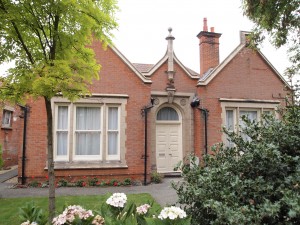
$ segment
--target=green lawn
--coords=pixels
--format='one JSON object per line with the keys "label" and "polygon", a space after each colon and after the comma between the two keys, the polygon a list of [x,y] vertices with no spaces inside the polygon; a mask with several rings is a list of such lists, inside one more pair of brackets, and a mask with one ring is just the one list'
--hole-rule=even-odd
{"label": "green lawn", "polygon": [[[19,216],[18,212],[20,207],[23,207],[27,202],[34,201],[35,205],[40,207],[47,212],[48,206],[48,197],[33,197],[35,198],[29,197],[31,198],[4,198],[0,199],[0,225],[6,225],[11,224],[16,225],[20,224]],[[107,195],[95,195],[93,196],[62,196],[56,197],[56,209],[60,214],[63,210],[64,206],[69,205],[80,205],[86,209],[97,210],[103,202],[105,202],[107,198]],[[127,195],[129,201],[134,201],[138,205],[154,201],[151,195],[146,193],[144,194],[133,194]],[[159,210],[161,209],[160,205],[154,202],[153,207]]]}

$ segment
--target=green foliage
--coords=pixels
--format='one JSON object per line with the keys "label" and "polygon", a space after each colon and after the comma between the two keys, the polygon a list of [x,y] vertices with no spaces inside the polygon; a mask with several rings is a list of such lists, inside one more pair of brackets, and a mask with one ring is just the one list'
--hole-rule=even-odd
{"label": "green foliage", "polygon": [[151,182],[156,183],[161,183],[163,180],[163,175],[155,171],[151,173]]}
{"label": "green foliage", "polygon": [[132,184],[132,180],[130,178],[126,178],[125,180],[124,178],[123,184],[124,186],[128,186]]}
{"label": "green foliage", "polygon": [[22,1],[18,1],[0,0],[0,62],[15,60],[16,67],[11,69],[2,84],[1,95],[7,99],[13,99],[19,101],[28,95],[35,96],[42,96],[49,99],[58,93],[62,93],[66,97],[72,100],[76,99],[80,95],[89,93],[88,86],[93,80],[98,78],[98,72],[100,68],[95,59],[93,50],[89,47],[94,39],[101,40],[104,45],[110,43],[111,32],[117,25],[115,21],[114,14],[117,8],[115,0],[92,1],[80,0],[74,1],[70,0],[50,1],[45,0],[35,1],[26,0]]}
{"label": "green foliage", "polygon": [[2,156],[3,152],[2,149],[2,145],[0,145],[0,168],[1,170],[4,164],[4,162]]}
{"label": "green foliage", "polygon": [[272,42],[275,47],[280,47],[288,43],[289,50],[288,51],[290,60],[293,65],[286,71],[288,76],[293,76],[299,74],[300,68],[300,41],[299,37],[300,27],[299,4],[299,0],[243,0],[244,14],[257,25],[254,31],[253,37],[255,42],[260,42],[265,38],[264,33],[269,34]]}
{"label": "green foliage", "polygon": [[93,178],[88,179],[88,182],[89,186],[97,186],[98,184],[98,179],[95,177]]}
{"label": "green foliage", "polygon": [[60,179],[57,184],[59,187],[67,187],[68,185],[68,181],[64,179]]}
{"label": "green foliage", "polygon": [[84,180],[80,179],[81,180],[77,180],[75,184],[75,186],[79,187],[83,187],[87,185],[86,184]]}
{"label": "green foliage", "polygon": [[221,144],[214,147],[212,156],[207,154],[198,166],[196,158],[192,156],[188,159],[188,163],[184,163],[181,168],[184,179],[182,183],[173,185],[177,192],[180,203],[184,205],[187,213],[192,216],[192,224],[300,224],[300,218],[300,107],[296,106],[279,111],[282,117],[280,121],[270,116],[266,116],[263,122],[257,123],[245,119],[248,127],[242,131],[250,137],[252,141],[247,141],[237,134],[225,131],[236,147],[229,148]]}
{"label": "green foliage", "polygon": [[35,206],[36,205],[32,202],[29,202],[23,207],[19,209],[19,216],[21,221],[23,222],[27,221],[31,222],[35,222],[39,225],[46,225],[47,223],[47,219],[46,215],[43,210],[39,207]]}

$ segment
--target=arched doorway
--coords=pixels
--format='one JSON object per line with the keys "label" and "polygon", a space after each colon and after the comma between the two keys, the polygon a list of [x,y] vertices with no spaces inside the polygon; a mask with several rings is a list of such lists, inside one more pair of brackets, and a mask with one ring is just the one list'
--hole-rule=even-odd
{"label": "arched doorway", "polygon": [[156,158],[157,172],[161,173],[165,173],[174,172],[173,170],[177,163],[182,160],[182,135],[181,116],[180,112],[169,106],[161,108],[158,112],[156,116]]}

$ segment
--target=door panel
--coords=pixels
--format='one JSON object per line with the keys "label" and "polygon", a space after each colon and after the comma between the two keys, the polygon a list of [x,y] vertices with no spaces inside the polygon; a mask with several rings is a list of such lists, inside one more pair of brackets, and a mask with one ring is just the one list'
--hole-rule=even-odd
{"label": "door panel", "polygon": [[182,160],[182,155],[181,138],[182,140],[180,129],[180,124],[157,124],[156,127],[156,150],[157,168],[158,172],[164,173],[165,172],[173,172],[173,170],[176,164],[181,160]]}

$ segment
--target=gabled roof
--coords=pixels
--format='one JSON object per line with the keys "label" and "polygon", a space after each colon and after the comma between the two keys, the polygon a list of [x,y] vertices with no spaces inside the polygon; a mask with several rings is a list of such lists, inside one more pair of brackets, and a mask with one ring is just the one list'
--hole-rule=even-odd
{"label": "gabled roof", "polygon": [[[165,55],[155,64],[133,64],[135,65],[137,69],[139,69],[142,74],[147,77],[151,77],[159,67],[167,61],[168,61],[168,51],[166,51]],[[199,79],[199,74],[196,72],[184,66],[176,56],[174,52],[174,60],[186,73],[190,78],[195,79]]]}
{"label": "gabled roof", "polygon": [[126,57],[114,46],[109,46],[120,58],[135,74],[145,83],[152,83],[152,81],[140,72]]}
{"label": "gabled roof", "polygon": [[[222,69],[229,64],[232,59],[244,48],[246,48],[246,43],[242,43],[234,49],[233,52],[230,53],[227,58],[224,59],[217,67],[213,68],[211,68],[206,72],[204,74],[199,80],[197,86],[204,86],[206,85],[217,76]],[[256,50],[263,59],[270,67],[273,71],[286,86],[290,87],[290,86],[284,78],[274,67],[267,59],[260,50]]]}

